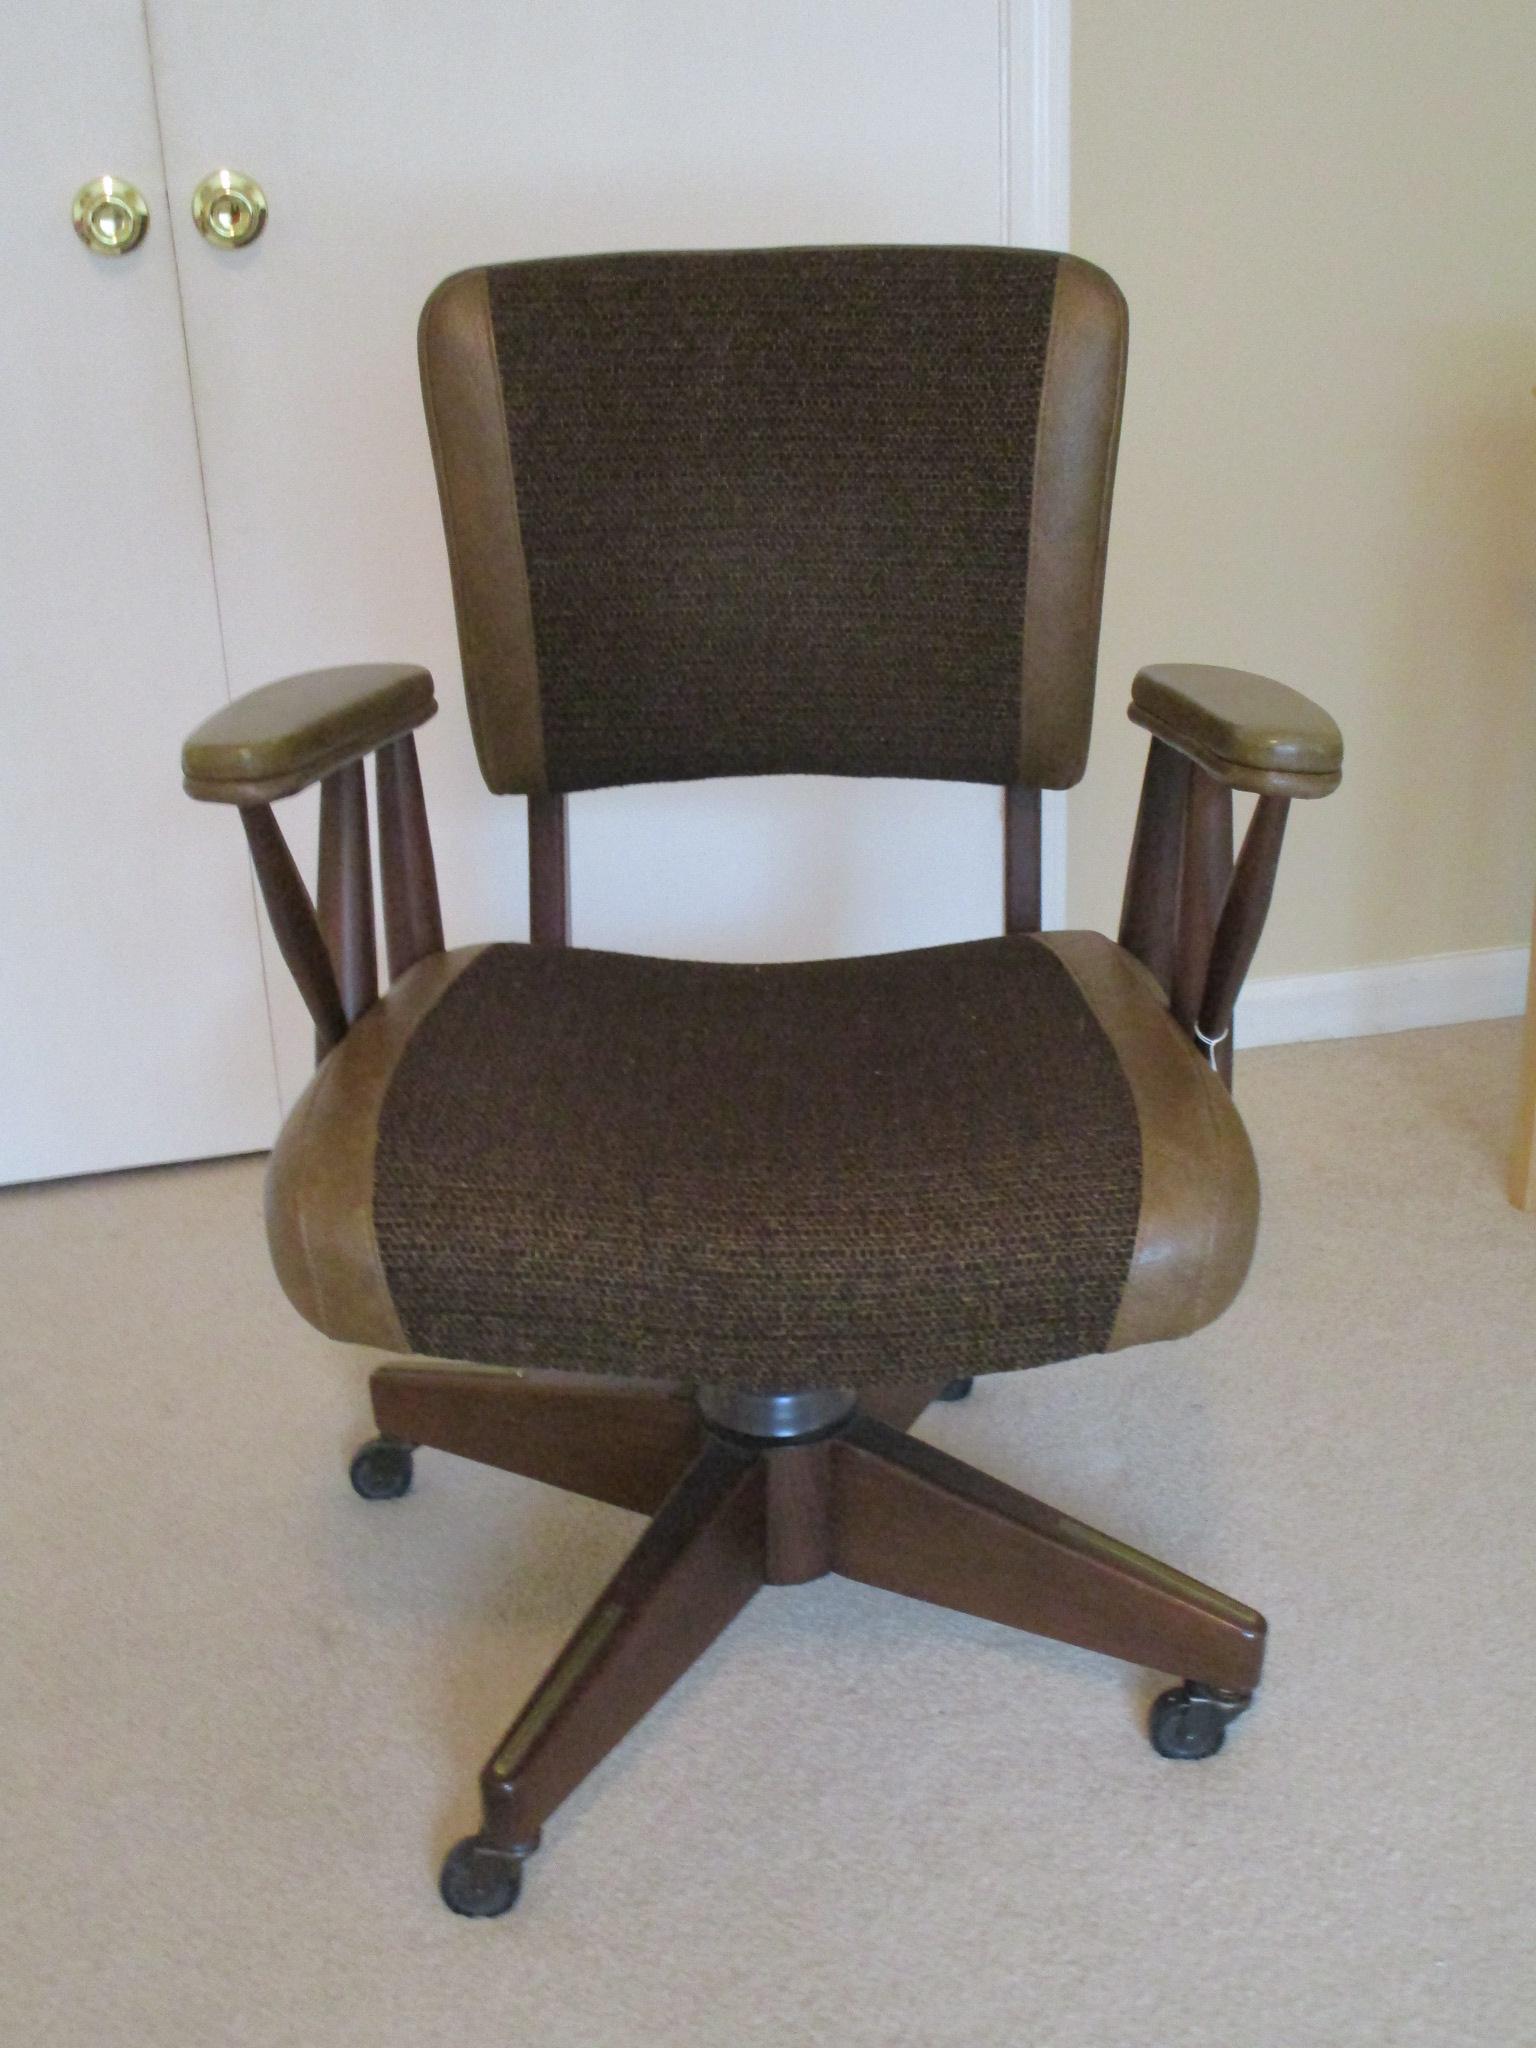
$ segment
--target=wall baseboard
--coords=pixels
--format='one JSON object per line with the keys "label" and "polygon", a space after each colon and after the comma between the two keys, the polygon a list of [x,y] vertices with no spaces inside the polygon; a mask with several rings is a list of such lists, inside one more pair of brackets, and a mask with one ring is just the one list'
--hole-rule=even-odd
{"label": "wall baseboard", "polygon": [[1424,957],[1339,972],[1261,979],[1249,984],[1237,1007],[1235,1040],[1238,1047],[1373,1034],[1519,1015],[1525,1006],[1529,950],[1519,946]]}

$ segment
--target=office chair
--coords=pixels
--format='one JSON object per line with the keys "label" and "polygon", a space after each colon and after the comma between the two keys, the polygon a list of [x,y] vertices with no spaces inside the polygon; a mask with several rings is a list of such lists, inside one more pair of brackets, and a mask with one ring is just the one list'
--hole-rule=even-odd
{"label": "office chair", "polygon": [[[1152,735],[1119,936],[1040,931],[1040,790],[1074,785],[1085,766],[1126,337],[1124,300],[1104,273],[1069,255],[981,247],[867,247],[616,255],[506,264],[450,277],[425,307],[419,346],[475,744],[488,787],[529,800],[532,940],[445,949],[413,733],[435,710],[430,675],[414,665],[321,670],[259,688],[203,724],[183,750],[188,792],[239,807],[276,937],[317,1025],[319,1070],[279,1136],[266,1185],[271,1255],[293,1306],[330,1337],[420,1358],[373,1371],[377,1431],[351,1467],[365,1499],[402,1495],[426,1445],[649,1514],[650,1525],[484,1768],[481,1829],[448,1854],[440,1890],[460,1914],[505,1912],[550,1814],[763,1586],[835,1573],[1179,1676],[1151,1712],[1152,1743],[1167,1758],[1210,1757],[1258,1684],[1266,1627],[1260,1614],[907,1435],[930,1398],[963,1396],[972,1379],[1195,1332],[1229,1305],[1249,1267],[1259,1204],[1254,1159],[1230,1096],[1232,1011],[1266,914],[1290,802],[1337,786],[1343,745],[1329,717],[1279,682],[1211,666],[1151,666],[1136,676],[1129,715]],[[868,958],[734,966],[617,955],[569,945],[565,796],[601,786],[771,772],[961,779],[1007,792],[1002,935]],[[320,782],[319,884],[312,904],[270,806]],[[388,993],[378,994],[364,756],[374,754]],[[1232,791],[1259,798],[1234,863]]]}

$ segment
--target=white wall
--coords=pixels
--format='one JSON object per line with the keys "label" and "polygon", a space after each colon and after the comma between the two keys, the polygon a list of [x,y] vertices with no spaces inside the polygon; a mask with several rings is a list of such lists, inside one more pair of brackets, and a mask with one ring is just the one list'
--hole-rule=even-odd
{"label": "white wall", "polygon": [[1536,126],[1536,11],[1527,0],[1483,0],[1458,8],[1378,0],[1074,0],[1072,246],[1116,275],[1132,309],[1127,408],[1111,544],[1097,722],[1089,780],[1071,799],[1071,918],[1101,926],[1115,914],[1145,745],[1122,716],[1133,671],[1148,660],[1211,660],[1275,674],[1326,703],[1346,732],[1345,783],[1334,797],[1295,808],[1269,932],[1259,956],[1249,1038],[1432,1021],[1516,1007],[1536,876]]}
{"label": "white wall", "polygon": [[[475,262],[608,248],[827,242],[1059,240],[1062,137],[1055,137],[1055,225],[1032,206],[1034,139],[1066,94],[1060,43],[1050,93],[1035,89],[1057,0],[776,0],[566,0],[454,0],[429,12],[379,11],[373,0],[269,0],[236,65],[228,63],[228,21],[196,0],[149,0],[171,186],[188,190],[213,162],[230,162],[260,179],[272,204],[266,235],[239,259],[210,250],[175,220],[230,676],[237,691],[292,669],[340,660],[419,658],[436,673],[445,710],[421,742],[451,941],[526,931],[523,805],[480,788],[463,712],[446,566],[411,346],[419,304],[442,274]],[[718,957],[796,956],[883,949],[996,932],[1001,922],[1001,805],[996,791],[961,786],[781,781],[611,792],[573,799],[573,926],[578,943]],[[309,1060],[307,1021],[274,967],[287,1093],[301,1084]],[[368,204],[381,176],[391,205]]]}

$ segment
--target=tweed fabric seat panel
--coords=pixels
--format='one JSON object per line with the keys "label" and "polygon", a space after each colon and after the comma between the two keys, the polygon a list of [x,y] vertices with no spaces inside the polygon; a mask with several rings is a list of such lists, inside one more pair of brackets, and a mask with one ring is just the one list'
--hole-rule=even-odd
{"label": "tweed fabric seat panel", "polygon": [[420,1352],[489,1363],[751,1384],[845,1384],[1021,1368],[1105,1348],[1137,1235],[1141,1171],[1136,1109],[1112,1048],[1072,978],[1044,945],[1022,937],[871,958],[768,966],[715,965],[512,945],[487,948],[419,1026],[397,1069],[380,1113],[373,1221],[388,1287],[412,1346]]}
{"label": "tweed fabric seat panel", "polygon": [[578,258],[500,266],[486,276],[531,600],[547,785],[557,790],[743,773],[812,772],[1009,782],[1018,778],[1023,610],[1029,564],[1032,473],[1058,260],[1053,254],[978,248],[827,248]]}

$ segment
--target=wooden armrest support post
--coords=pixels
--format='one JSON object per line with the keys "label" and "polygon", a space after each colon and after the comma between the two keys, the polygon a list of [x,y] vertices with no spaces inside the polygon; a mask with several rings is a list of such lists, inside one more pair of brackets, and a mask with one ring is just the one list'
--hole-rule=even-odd
{"label": "wooden armrest support post", "polygon": [[[1144,669],[1136,679],[1129,716],[1152,735],[1129,866],[1119,939],[1158,979],[1180,1024],[1198,1039],[1230,1086],[1233,1065],[1232,1024],[1235,1005],[1265,924],[1291,800],[1327,794],[1339,784],[1343,744],[1336,725],[1317,705],[1282,684],[1238,671],[1181,665]],[[1232,791],[1252,791],[1260,798],[1234,867]]]}
{"label": "wooden armrest support post", "polygon": [[239,809],[256,873],[278,946],[316,1026],[317,1058],[322,1058],[345,1035],[348,1023],[330,953],[311,899],[269,804],[255,804]]}
{"label": "wooden armrest support post", "polygon": [[[356,760],[333,772],[321,784],[316,909],[348,1026],[377,998],[378,986],[367,791],[362,760]],[[318,1049],[322,1058],[328,1046]]]}
{"label": "wooden armrest support post", "polygon": [[1176,940],[1185,819],[1194,769],[1189,760],[1155,739],[1149,749],[1129,863],[1118,943],[1141,960],[1166,992],[1171,991]]}
{"label": "wooden armrest support post", "polygon": [[1260,797],[1248,828],[1214,933],[1197,1018],[1201,1041],[1231,1048],[1231,1028],[1236,1002],[1261,937],[1272,895],[1290,804],[1286,797]]}
{"label": "wooden armrest support post", "polygon": [[387,963],[391,981],[396,980],[421,959],[444,949],[444,939],[435,866],[415,740],[407,733],[380,748],[374,757]]}
{"label": "wooden armrest support post", "polygon": [[[1213,941],[1233,872],[1233,810],[1231,789],[1196,771],[1189,788],[1185,824],[1170,1007],[1183,1029],[1196,1036]],[[1232,1075],[1232,1048],[1230,1040],[1207,1048],[1213,1063],[1230,1087]]]}
{"label": "wooden armrest support post", "polygon": [[[374,901],[364,755],[374,752],[387,962],[392,980],[443,945],[442,919],[413,730],[435,712],[431,677],[416,666],[377,666],[312,672],[286,679],[238,699],[194,731],[183,751],[184,787],[197,799],[237,805],[278,946],[316,1025],[317,1059],[323,1059],[378,994]],[[320,784],[318,885],[312,902],[272,811],[272,802],[316,782]]]}

